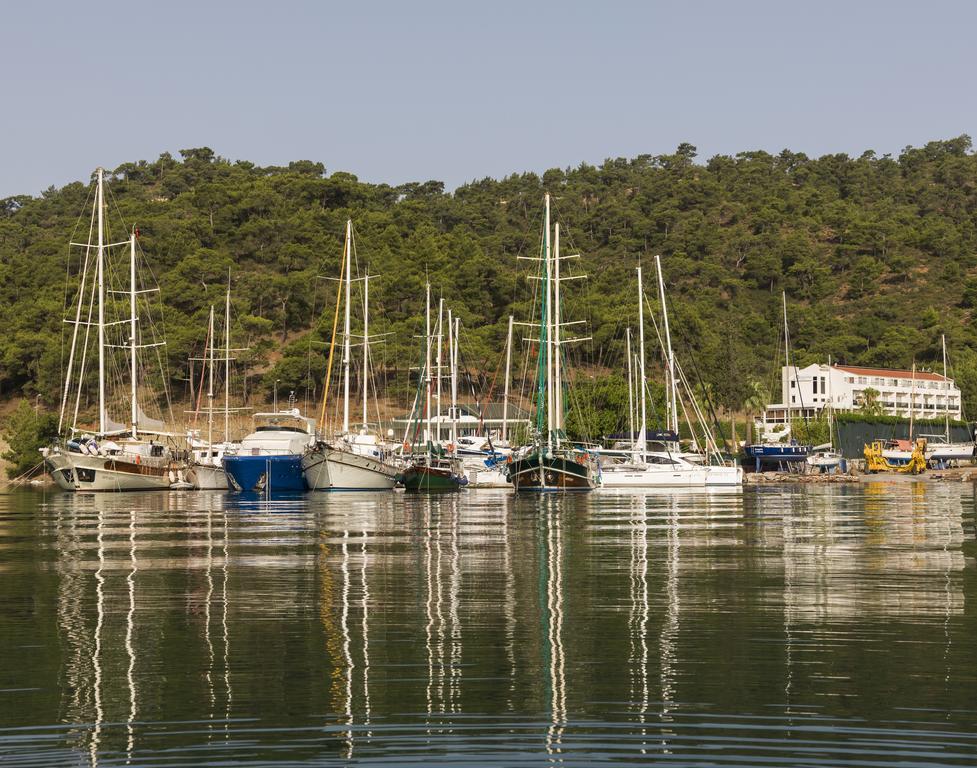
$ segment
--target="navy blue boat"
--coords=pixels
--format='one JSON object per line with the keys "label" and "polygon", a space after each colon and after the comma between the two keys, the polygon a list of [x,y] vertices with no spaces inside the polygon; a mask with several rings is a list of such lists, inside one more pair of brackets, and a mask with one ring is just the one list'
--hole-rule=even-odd
{"label": "navy blue boat", "polygon": [[244,438],[236,451],[223,456],[222,465],[235,490],[272,492],[287,491],[303,491],[307,489],[301,462],[304,453],[315,438],[314,420],[301,416],[297,408],[288,411],[255,414],[256,430]]}
{"label": "navy blue boat", "polygon": [[[805,462],[812,449],[810,445],[801,445],[792,440],[791,443],[777,444],[753,444],[744,446],[744,453],[747,460],[752,459],[755,467],[755,471],[771,470],[790,471],[795,468],[791,465]],[[748,462],[744,462],[744,466],[748,466]]]}
{"label": "navy blue boat", "polygon": [[306,485],[302,468],[300,455],[263,455],[249,456],[232,455],[223,457],[222,464],[235,489],[246,491],[306,491]]}

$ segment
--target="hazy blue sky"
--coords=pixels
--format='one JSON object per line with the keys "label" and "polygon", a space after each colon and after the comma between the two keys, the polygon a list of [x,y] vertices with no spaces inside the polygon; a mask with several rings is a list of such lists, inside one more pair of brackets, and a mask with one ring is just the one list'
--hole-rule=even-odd
{"label": "hazy blue sky", "polygon": [[685,140],[699,147],[700,158],[752,149],[859,154],[866,149],[896,153],[905,146],[977,131],[977,100],[974,93],[977,2],[789,2],[407,2],[128,2],[8,2],[0,6],[0,126],[0,197],[88,178],[90,170],[206,144],[222,156],[267,165],[308,158],[372,181],[444,180],[450,189],[475,178],[603,161],[607,157],[668,153]]}

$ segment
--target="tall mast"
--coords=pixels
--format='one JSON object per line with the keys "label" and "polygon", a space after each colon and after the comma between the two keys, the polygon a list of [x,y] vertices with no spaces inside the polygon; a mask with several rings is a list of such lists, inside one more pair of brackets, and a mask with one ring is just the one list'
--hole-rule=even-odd
{"label": "tall mast", "polygon": [[208,441],[207,439],[208,450],[212,453],[213,438],[214,392],[214,366],[215,362],[214,349],[215,345],[214,326],[214,306],[211,304],[209,319],[209,369],[208,396]]}
{"label": "tall mast", "polygon": [[544,340],[546,351],[546,368],[544,383],[546,388],[547,432],[546,440],[548,452],[553,448],[554,417],[553,368],[553,356],[552,333],[553,322],[552,305],[550,231],[550,197],[548,192],[545,196],[545,227],[544,258],[545,278],[544,321],[545,325]]}
{"label": "tall mast", "polygon": [[[791,427],[791,407],[790,402],[791,398],[790,389],[791,377],[792,373],[790,361],[789,344],[789,334],[787,320],[786,292],[782,291],[783,305],[784,334],[785,344],[785,360],[787,371],[787,379],[786,408],[786,418],[788,429]],[[797,385],[799,388],[799,381]]]}
{"label": "tall mast", "polygon": [[363,429],[367,430],[368,414],[368,394],[369,372],[369,295],[368,288],[369,274],[364,275],[364,293],[363,352],[362,397],[363,401],[362,408],[362,419]]}
{"label": "tall mast", "polygon": [[560,274],[560,224],[555,222],[553,267],[554,271],[553,334],[553,346],[554,370],[553,379],[555,440],[558,448],[560,441],[560,432],[562,428],[563,418],[561,359],[560,335],[561,327]]}
{"label": "tall mast", "polygon": [[941,334],[943,366],[943,376],[944,380],[943,384],[945,412],[945,432],[946,442],[950,443],[949,410],[949,405],[947,368],[945,334]]}
{"label": "tall mast", "polygon": [[[645,345],[643,311],[643,290],[642,269],[640,264],[637,268],[639,312],[639,363],[638,367],[639,379],[638,383],[640,408],[640,423],[639,427],[640,433],[639,443],[641,456],[641,460],[645,461],[647,450],[646,386],[645,353]],[[670,341],[668,345],[669,359],[671,359]],[[668,338],[667,325],[667,320],[665,324],[666,332],[666,338]],[[662,292],[662,305],[664,309],[664,296]],[[660,280],[660,262],[658,269]],[[659,259],[656,255],[656,264]]]}
{"label": "tall mast", "polygon": [[909,434],[909,439],[913,440],[914,428],[915,396],[916,372],[915,358],[912,365],[911,391],[910,396],[910,411]]}
{"label": "tall mast", "polygon": [[442,362],[444,335],[443,330],[444,302],[443,296],[439,298],[438,315],[436,327],[437,350],[436,355],[436,433],[435,442],[440,443],[442,436],[442,425],[441,420],[442,412],[441,408],[442,400]]}
{"label": "tall mast", "polygon": [[424,370],[426,397],[427,436],[426,441],[432,440],[431,392],[431,366],[432,362],[431,345],[431,287],[430,282],[426,282],[426,289],[425,360]]}
{"label": "tall mast", "polygon": [[100,166],[97,170],[97,202],[98,208],[97,225],[98,229],[97,244],[97,275],[98,297],[98,327],[99,391],[99,433],[104,436],[106,429],[105,380],[105,327],[104,304],[104,258],[103,213],[104,202],[103,189],[103,170]]}
{"label": "tall mast", "polygon": [[634,387],[632,357],[631,344],[631,327],[626,328],[626,347],[627,361],[628,383],[628,398],[629,408],[628,413],[629,435],[631,437],[632,449],[633,454],[637,454],[636,445],[634,411]]}
{"label": "tall mast", "polygon": [[[87,277],[91,244],[91,232],[90,230],[83,263],[75,317],[72,334],[72,339],[64,385],[58,427],[58,435],[60,436],[63,428],[69,393],[69,389],[74,362],[81,312],[84,301],[87,282]],[[87,327],[86,329],[86,348],[87,344]],[[96,199],[95,205],[99,204]]]}
{"label": "tall mast", "polygon": [[229,374],[230,352],[230,273],[229,271],[228,285],[225,302],[225,320],[224,329],[225,333],[224,388],[224,438],[225,444],[229,439]]}
{"label": "tall mast", "polygon": [[508,327],[504,387],[501,437],[503,442],[507,442],[508,403],[509,397],[511,362],[512,343],[513,317],[511,314],[508,321]]}
{"label": "tall mast", "polygon": [[130,235],[130,344],[131,388],[131,434],[133,438],[137,437],[138,408],[137,397],[136,343],[136,238],[134,230]]}
{"label": "tall mast", "polygon": [[457,401],[458,367],[459,325],[460,319],[456,315],[452,320],[452,314],[449,309],[449,354],[451,358],[451,404],[450,408],[451,418],[451,441],[454,446],[457,442]]}
{"label": "tall mast", "polygon": [[351,219],[347,219],[345,253],[346,262],[345,266],[346,272],[344,322],[344,355],[343,359],[344,375],[344,405],[343,434],[349,434],[349,407],[351,343],[350,330],[351,270]]}
{"label": "tall mast", "polygon": [[[674,355],[671,343],[667,307],[665,298],[664,285],[659,255],[656,255],[656,266],[665,333],[670,397],[669,408],[671,420],[669,426],[676,435],[678,435],[678,415],[677,392]],[[644,398],[644,376],[642,372],[642,398]],[[642,350],[641,355],[641,363],[644,364],[644,354]],[[639,306],[643,306],[642,298],[639,298]],[[643,413],[642,418],[643,425],[645,422]]]}

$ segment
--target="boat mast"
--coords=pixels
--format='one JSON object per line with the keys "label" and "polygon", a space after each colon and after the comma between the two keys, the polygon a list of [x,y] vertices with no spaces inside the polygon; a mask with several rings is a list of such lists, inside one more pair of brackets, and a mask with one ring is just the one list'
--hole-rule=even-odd
{"label": "boat mast", "polygon": [[137,398],[136,339],[136,238],[134,230],[130,235],[130,345],[131,387],[131,436],[135,439],[137,435],[138,407]]}
{"label": "boat mast", "polygon": [[627,361],[628,383],[628,396],[629,408],[628,412],[629,434],[631,438],[632,450],[632,454],[637,454],[637,449],[636,438],[634,429],[635,425],[634,412],[634,387],[631,342],[631,327],[626,328],[626,347]]}
{"label": "boat mast", "polygon": [[362,412],[362,419],[363,429],[367,431],[368,411],[369,353],[369,323],[368,319],[369,301],[368,288],[369,274],[364,275],[364,294],[363,353]]}
{"label": "boat mast", "polygon": [[949,410],[949,405],[946,352],[945,334],[941,334],[941,338],[943,365],[943,380],[945,415],[945,434],[946,442],[950,443]]}
{"label": "boat mast", "polygon": [[789,345],[789,335],[787,321],[786,291],[782,291],[783,307],[784,332],[785,346],[785,362],[787,370],[787,390],[785,399],[786,401],[786,418],[788,430],[788,434],[793,434],[790,432],[791,426],[791,409],[790,400],[791,396],[790,392],[791,372]]}
{"label": "boat mast", "polygon": [[910,396],[910,411],[909,434],[909,440],[913,441],[914,427],[915,399],[916,371],[915,358],[912,365],[911,391]]}
{"label": "boat mast", "polygon": [[214,391],[214,366],[215,362],[214,349],[215,344],[214,327],[214,306],[211,304],[209,320],[209,369],[208,396],[208,451],[212,454],[213,439]]}
{"label": "boat mast", "polygon": [[[678,437],[677,387],[676,383],[674,354],[671,343],[667,307],[666,303],[663,278],[660,261],[660,256],[656,254],[656,266],[666,341],[668,374],[670,394],[669,400],[670,422],[669,426]],[[644,406],[642,406],[642,430],[644,430],[645,419],[644,414]],[[644,375],[642,371],[642,403],[644,398]],[[644,354],[642,346],[641,359],[641,364],[644,365]],[[639,295],[639,307],[643,306],[643,300]],[[639,272],[639,284],[640,282],[640,270]]]}
{"label": "boat mast", "polygon": [[554,250],[553,261],[554,279],[553,284],[554,298],[552,315],[553,319],[553,355],[554,367],[553,378],[555,443],[558,448],[560,444],[563,418],[561,356],[560,336],[561,324],[560,277],[560,225],[557,221],[554,226]]}
{"label": "boat mast", "polygon": [[427,429],[426,443],[432,440],[431,392],[431,365],[432,361],[431,346],[431,287],[430,282],[426,282],[426,313],[425,338],[426,342],[425,351],[425,361],[424,376],[426,380],[426,407]]}
{"label": "boat mast", "polygon": [[449,309],[449,354],[451,358],[451,443],[457,447],[457,399],[458,359],[460,320],[456,315],[453,319],[453,336],[452,332],[452,315]]}
{"label": "boat mast", "polygon": [[[91,230],[89,230],[89,236],[85,251],[85,258],[83,263],[76,311],[72,334],[72,338],[67,367],[58,426],[58,435],[60,436],[63,428],[69,393],[69,389],[74,362],[79,327],[81,323],[80,317],[86,290],[88,269],[90,261],[91,237]],[[87,335],[88,329],[86,326],[86,352],[87,350]]]}
{"label": "boat mast", "polygon": [[546,387],[547,431],[546,443],[548,453],[552,452],[554,427],[553,410],[553,396],[552,381],[553,359],[552,336],[551,273],[550,230],[550,197],[548,192],[545,196],[545,220],[544,265],[545,273],[544,314],[543,321],[545,325],[544,340],[546,351],[546,368],[544,380],[541,384]]}
{"label": "boat mast", "polygon": [[[646,461],[647,446],[646,395],[645,346],[643,311],[643,290],[642,269],[639,264],[637,272],[639,310],[639,362],[638,366],[639,380],[640,424],[640,444],[641,460]],[[661,276],[660,265],[657,255],[655,260],[659,265],[658,269],[659,281]],[[669,340],[668,345],[669,360],[671,360],[671,349]],[[666,338],[668,338],[667,323],[667,318],[665,322]],[[662,306],[664,311],[664,295],[662,291]]]}
{"label": "boat mast", "polygon": [[224,361],[225,365],[224,392],[224,438],[225,444],[229,439],[229,373],[230,351],[230,273],[229,271],[228,285],[225,302],[225,357]]}
{"label": "boat mast", "polygon": [[100,166],[97,170],[97,203],[98,207],[97,266],[98,308],[99,390],[99,434],[104,435],[106,431],[105,381],[105,327],[104,304],[104,258],[103,213],[104,202],[103,189],[103,179],[104,171]]}
{"label": "boat mast", "polygon": [[512,343],[513,317],[511,314],[508,320],[508,328],[506,352],[505,374],[504,387],[501,437],[503,442],[507,442],[508,403],[509,397],[511,362]]}
{"label": "boat mast", "polygon": [[435,443],[440,443],[442,436],[442,425],[441,421],[442,413],[441,409],[442,395],[442,362],[444,335],[443,330],[444,306],[444,301],[443,296],[439,298],[438,313],[436,328],[437,347],[436,358],[436,431]]}
{"label": "boat mast", "polygon": [[349,407],[351,342],[350,331],[351,269],[351,219],[347,219],[345,257],[346,280],[345,287],[344,330],[344,355],[343,359],[344,375],[344,404],[343,435],[349,435]]}

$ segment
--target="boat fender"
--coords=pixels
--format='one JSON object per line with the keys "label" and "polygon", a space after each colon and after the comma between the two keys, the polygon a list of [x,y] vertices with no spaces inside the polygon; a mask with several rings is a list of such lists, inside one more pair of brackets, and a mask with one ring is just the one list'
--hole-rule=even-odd
{"label": "boat fender", "polygon": [[169,480],[171,484],[176,482],[176,476],[175,474],[171,469],[168,474]]}

